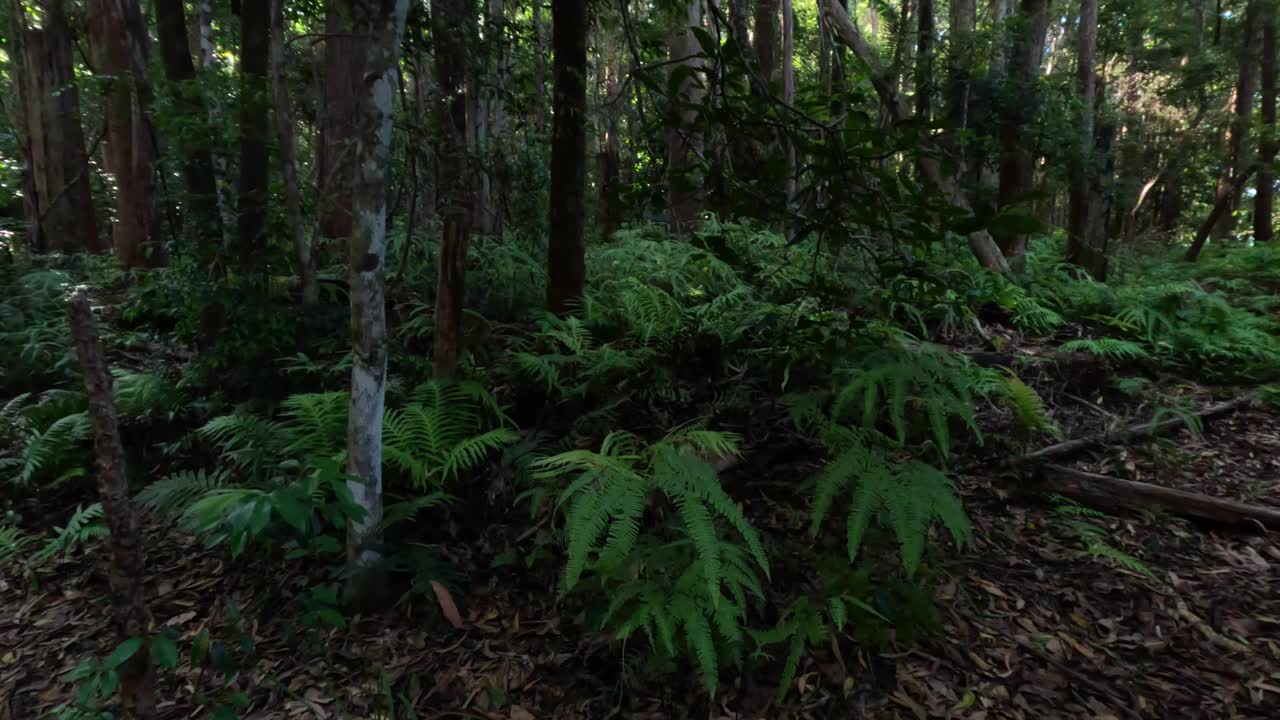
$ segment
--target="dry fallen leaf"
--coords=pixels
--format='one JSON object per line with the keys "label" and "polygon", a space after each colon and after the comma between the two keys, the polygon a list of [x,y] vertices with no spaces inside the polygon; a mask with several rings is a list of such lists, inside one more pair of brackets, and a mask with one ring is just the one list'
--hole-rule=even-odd
{"label": "dry fallen leaf", "polygon": [[450,593],[442,584],[435,580],[431,580],[430,583],[443,613],[452,626],[457,629],[463,629],[463,621],[456,605]]}

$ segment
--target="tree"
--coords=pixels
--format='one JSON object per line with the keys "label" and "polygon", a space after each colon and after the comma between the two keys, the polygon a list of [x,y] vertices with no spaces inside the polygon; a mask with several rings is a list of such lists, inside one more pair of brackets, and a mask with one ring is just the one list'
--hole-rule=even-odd
{"label": "tree", "polygon": [[958,178],[965,174],[965,155],[961,135],[969,126],[969,107],[972,84],[974,57],[974,37],[976,25],[976,0],[952,0],[950,7],[945,104],[945,133],[943,141],[954,166],[952,176]]}
{"label": "tree", "polygon": [[271,0],[271,81],[275,108],[276,130],[280,161],[285,187],[289,233],[298,265],[302,300],[303,305],[314,305],[318,298],[315,261],[303,224],[301,192],[297,168],[295,136],[295,121],[285,73],[285,60],[283,0]]}
{"label": "tree", "polygon": [[364,89],[362,80],[368,39],[356,31],[350,9],[350,0],[326,0],[325,29],[322,82],[316,169],[319,186],[320,216],[319,226],[321,236],[328,238],[347,238],[351,233],[353,218],[351,184],[356,172],[354,160],[358,104]]}
{"label": "tree", "polygon": [[188,191],[190,216],[197,243],[206,246],[220,239],[222,234],[213,158],[210,146],[210,133],[202,121],[208,117],[208,112],[196,80],[197,76],[189,45],[187,20],[183,0],[156,0],[155,7],[157,31],[165,75],[176,104],[184,117],[195,120],[196,129],[177,133],[174,138],[180,156],[183,178]]}
{"label": "tree", "polygon": [[[792,0],[782,0],[782,101],[790,106],[795,103],[795,64],[794,53],[795,17]],[[797,189],[797,168],[795,143],[788,139],[785,143],[785,162],[786,166],[785,185],[785,201],[788,214],[792,211]],[[789,217],[785,224],[784,234],[789,242],[794,238],[794,226]]]}
{"label": "tree", "polygon": [[242,3],[241,14],[240,100],[239,109],[240,139],[240,167],[238,213],[238,234],[241,269],[246,272],[253,270],[264,246],[269,194],[270,166],[270,100],[268,78],[270,51],[271,6],[268,0]]}
{"label": "tree", "polygon": [[15,4],[15,43],[13,80],[18,102],[17,127],[30,179],[30,190],[24,194],[29,232],[29,246],[38,251],[50,250],[66,252],[101,249],[90,187],[89,163],[81,121],[79,93],[72,62],[72,39],[63,0],[51,0],[46,3],[42,27],[29,27],[20,4]]}
{"label": "tree", "polygon": [[1273,167],[1278,146],[1276,115],[1276,45],[1277,9],[1273,4],[1266,7],[1263,22],[1263,38],[1261,48],[1261,119],[1263,125],[1259,150],[1259,167],[1254,209],[1254,239],[1258,242],[1271,242],[1274,237],[1273,205],[1274,189],[1276,179]]}
{"label": "tree", "polygon": [[439,97],[436,112],[438,174],[444,180],[437,194],[437,211],[442,223],[434,319],[433,354],[433,370],[436,377],[451,378],[457,374],[461,350],[462,312],[465,293],[465,261],[471,230],[470,223],[474,199],[474,184],[466,147],[467,99],[466,88],[467,46],[465,29],[472,20],[466,0],[437,0],[432,7],[432,34],[435,44],[436,83]]}
{"label": "tree", "polygon": [[[1038,105],[1039,73],[1047,24],[1047,0],[1021,0],[1014,39],[1010,52],[1007,71],[1006,106],[1002,109],[999,136],[1000,147],[999,202],[1002,210],[1026,199],[1034,189],[1034,154],[1026,132]],[[1005,231],[994,234],[1003,254],[1015,268],[1020,267],[1027,243],[1027,235],[1022,232]]]}
{"label": "tree", "polygon": [[[779,0],[757,0],[754,21],[754,58],[758,68],[758,74],[766,85],[772,81],[776,68],[777,44]],[[762,93],[768,91],[766,87],[757,89]]]}
{"label": "tree", "polygon": [[581,298],[584,283],[585,171],[586,136],[585,131],[586,96],[586,37],[588,20],[586,0],[552,0],[554,59],[553,121],[548,256],[548,307],[552,312],[563,313]]}
{"label": "tree", "polygon": [[112,232],[112,244],[121,263],[127,267],[144,267],[164,264],[165,253],[160,234],[155,192],[155,166],[157,153],[152,125],[148,114],[151,104],[151,90],[145,77],[149,42],[142,14],[136,0],[88,0],[88,9],[91,58],[104,92],[104,116],[106,127],[104,155],[106,171],[114,177],[116,209]]}
{"label": "tree", "polygon": [[1097,92],[1097,78],[1095,64],[1097,42],[1098,0],[1080,0],[1080,22],[1077,34],[1077,59],[1076,80],[1082,109],[1079,120],[1077,155],[1070,160],[1070,203],[1066,260],[1087,269],[1098,280],[1105,274],[1105,255],[1096,248],[1092,235],[1094,227],[1091,198],[1090,180],[1096,174],[1091,171],[1094,144],[1095,104]]}
{"label": "tree", "polygon": [[668,197],[669,229],[673,234],[682,235],[697,228],[701,211],[701,194],[695,174],[697,153],[701,150],[700,137],[695,124],[702,101],[701,82],[696,76],[701,67],[699,60],[700,48],[691,29],[702,25],[702,0],[687,0],[686,15],[671,32],[668,42],[668,55],[672,68],[669,84],[666,181]]}
{"label": "tree", "polygon": [[1243,188],[1236,189],[1233,179],[1250,163],[1250,147],[1247,141],[1252,118],[1254,96],[1256,92],[1259,63],[1256,43],[1262,11],[1258,0],[1249,0],[1241,27],[1241,45],[1238,51],[1238,73],[1232,100],[1234,115],[1228,127],[1226,138],[1228,161],[1219,178],[1217,193],[1229,193],[1227,211],[1220,214],[1212,234],[1214,239],[1223,239],[1230,235],[1235,225],[1235,211],[1240,205]]}
{"label": "tree", "polygon": [[933,0],[919,0],[918,17],[918,33],[916,57],[915,98],[916,119],[927,128],[931,120],[931,106],[933,87],[933,48],[935,36],[935,17]]}
{"label": "tree", "polygon": [[352,332],[352,375],[347,434],[347,459],[348,485],[355,500],[365,511],[362,519],[352,522],[348,530],[348,561],[356,571],[350,588],[353,599],[367,598],[378,590],[375,568],[380,559],[379,528],[382,518],[382,426],[385,402],[387,362],[387,335],[385,309],[385,274],[387,190],[392,130],[394,88],[409,0],[347,0],[355,31],[368,37],[363,63],[365,82],[359,97],[351,204],[353,220],[349,245],[349,291]]}

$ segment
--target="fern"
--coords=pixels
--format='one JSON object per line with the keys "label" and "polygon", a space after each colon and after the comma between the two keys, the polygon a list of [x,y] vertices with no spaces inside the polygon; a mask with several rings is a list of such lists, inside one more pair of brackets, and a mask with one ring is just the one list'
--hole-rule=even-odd
{"label": "fern", "polygon": [[444,484],[476,466],[492,453],[515,442],[519,437],[515,431],[505,426],[493,427],[494,423],[509,422],[489,393],[476,384],[433,381],[420,386],[411,395],[411,403],[401,408],[388,411],[384,421],[383,444],[385,463],[406,473],[414,485],[420,489]]}
{"label": "fern", "polygon": [[37,542],[38,538],[25,533],[16,527],[8,526],[0,526],[0,568],[2,568],[26,551],[29,547]]}
{"label": "fern", "polygon": [[226,488],[230,480],[230,473],[224,469],[219,469],[209,472],[202,469],[196,471],[186,470],[173,473],[149,485],[137,494],[136,499],[140,506],[160,516],[175,516],[183,512],[201,497],[214,490]]}
{"label": "fern", "polygon": [[1094,559],[1105,558],[1124,568],[1152,579],[1157,579],[1151,568],[1133,556],[1108,543],[1105,529],[1089,520],[1093,519],[1106,518],[1106,514],[1059,495],[1051,495],[1050,499],[1054,505],[1054,512],[1059,518],[1061,524],[1081,541],[1085,548],[1085,554]]}
{"label": "fern", "polygon": [[63,526],[56,529],[54,534],[32,558],[33,563],[42,564],[56,555],[69,553],[78,547],[82,546],[93,540],[106,537],[109,533],[103,522],[103,510],[100,503],[95,503],[88,506],[77,506],[76,510]]}
{"label": "fern", "polygon": [[172,419],[182,405],[182,398],[176,386],[158,375],[114,369],[113,398],[117,410],[121,417],[151,417]]}
{"label": "fern", "polygon": [[84,443],[91,436],[92,428],[87,413],[80,412],[59,418],[43,432],[32,431],[22,453],[18,473],[12,480],[20,486],[29,486],[34,481],[57,472],[55,483],[82,473]]}
{"label": "fern", "polygon": [[1043,398],[1031,387],[1025,383],[1012,371],[1006,370],[999,388],[999,395],[1006,405],[1015,415],[1023,427],[1033,430],[1044,430],[1057,434],[1057,428],[1050,418]]}
{"label": "fern", "polygon": [[343,453],[346,443],[349,396],[348,392],[329,392],[291,395],[281,402],[283,421],[291,440],[284,448],[285,453],[294,458],[315,457],[337,457]]}
{"label": "fern", "polygon": [[1082,352],[1115,360],[1126,361],[1148,358],[1150,354],[1138,343],[1131,341],[1107,337],[1100,338],[1083,338],[1063,343],[1059,349],[1066,352]]}

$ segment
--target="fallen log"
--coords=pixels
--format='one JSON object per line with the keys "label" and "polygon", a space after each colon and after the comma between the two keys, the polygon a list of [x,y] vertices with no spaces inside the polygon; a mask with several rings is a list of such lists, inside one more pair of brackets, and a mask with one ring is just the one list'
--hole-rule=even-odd
{"label": "fallen log", "polygon": [[[1065,456],[1091,447],[1157,435],[1175,430],[1186,425],[1181,417],[1172,417],[1166,419],[1138,424],[1115,431],[1096,434],[1051,445],[1013,459],[1010,464],[1017,465],[1034,464]],[[1208,406],[1194,414],[1202,420],[1222,415],[1251,404],[1261,397],[1261,390],[1256,390],[1230,400]]]}
{"label": "fallen log", "polygon": [[1051,464],[1043,467],[1038,474],[1040,490],[1059,494],[1091,506],[1140,510],[1159,508],[1176,515],[1237,527],[1274,530],[1280,530],[1280,508],[1254,505],[1161,486],[1102,475]]}

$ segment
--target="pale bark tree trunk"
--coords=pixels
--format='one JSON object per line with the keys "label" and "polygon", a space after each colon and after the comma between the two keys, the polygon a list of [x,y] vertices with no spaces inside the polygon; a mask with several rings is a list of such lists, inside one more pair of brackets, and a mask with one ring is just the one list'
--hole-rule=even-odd
{"label": "pale bark tree trunk", "polygon": [[543,5],[543,0],[532,0],[532,20],[535,48],[534,57],[533,80],[534,89],[533,98],[533,125],[540,136],[546,131],[547,119],[547,113],[545,101],[546,73],[547,42],[545,38],[546,33],[542,15]]}
{"label": "pale bark tree trunk", "polygon": [[52,0],[45,5],[46,12],[42,28],[28,28],[20,7],[16,6],[15,49],[11,49],[14,65],[11,74],[17,98],[17,129],[25,157],[30,185],[25,195],[30,249],[67,252],[101,250],[90,185],[88,157],[80,117],[79,93],[74,74],[70,31],[63,0]]}
{"label": "pale bark tree trunk", "polygon": [[[176,148],[182,159],[182,173],[189,197],[189,218],[198,247],[206,248],[222,237],[222,231],[213,159],[210,146],[210,133],[208,128],[201,131],[186,130],[176,138]],[[166,78],[171,85],[175,104],[184,117],[198,120],[209,117],[201,92],[196,82],[196,70],[191,54],[184,4],[182,0],[155,0],[157,32]]]}
{"label": "pale bark tree trunk", "polygon": [[[223,244],[228,247],[231,242],[230,234],[236,222],[228,194],[227,178],[228,174],[228,160],[226,154],[215,144],[212,150],[213,171]],[[198,54],[199,66],[205,73],[216,72],[217,68],[216,45],[213,28],[214,0],[197,0]],[[217,93],[206,95],[209,126],[215,130],[221,127],[223,120],[223,108]]]}
{"label": "pale bark tree trunk", "polygon": [[586,40],[588,13],[586,0],[552,0],[554,60],[553,133],[552,144],[548,260],[548,307],[552,312],[565,313],[581,298],[584,281],[584,215],[585,172]]}
{"label": "pale bark tree trunk", "polygon": [[1080,22],[1077,34],[1077,56],[1076,79],[1082,109],[1078,129],[1077,157],[1072,157],[1070,171],[1070,205],[1068,227],[1067,261],[1087,269],[1096,268],[1096,260],[1089,236],[1091,229],[1090,192],[1090,178],[1093,173],[1095,106],[1097,91],[1097,77],[1095,64],[1097,40],[1098,0],[1080,0]]}
{"label": "pale bark tree trunk", "polygon": [[[698,228],[702,208],[699,182],[694,171],[697,166],[696,155],[700,150],[700,133],[694,125],[704,96],[694,77],[686,77],[675,90],[675,96],[668,99],[671,126],[668,131],[667,181],[669,213],[669,229],[672,234],[683,235]],[[671,33],[668,43],[668,54],[673,68],[682,67],[697,72],[702,68],[698,56],[701,50],[690,28],[702,26],[702,0],[689,0],[685,17]]]}
{"label": "pale bark tree trunk", "polygon": [[[1000,125],[1001,158],[998,197],[1002,209],[1018,202],[1034,190],[1034,154],[1026,136],[1026,132],[1039,100],[1038,81],[1048,20],[1047,0],[1020,0],[1020,22],[1015,39],[1011,46],[1007,77],[1014,101],[1004,110]],[[995,237],[1004,255],[1015,269],[1021,268],[1028,238],[1024,233],[1000,233]]]}
{"label": "pale bark tree trunk", "polygon": [[603,135],[597,160],[597,224],[602,238],[609,239],[621,224],[620,190],[621,156],[621,118],[625,101],[621,94],[621,80],[622,65],[618,48],[607,33],[602,41],[601,62],[605,97]]}
{"label": "pale bark tree trunk", "polygon": [[320,111],[320,131],[317,162],[317,176],[319,180],[320,234],[327,238],[345,238],[350,235],[353,221],[351,183],[357,171],[354,164],[355,138],[357,134],[359,101],[364,91],[364,68],[368,39],[354,30],[351,8],[353,0],[327,0],[326,9],[322,91],[323,99]]}
{"label": "pale bark tree trunk", "polygon": [[284,0],[271,0],[271,49],[270,70],[274,101],[274,111],[280,160],[286,196],[288,228],[299,270],[301,296],[303,305],[314,305],[318,300],[315,260],[312,255],[312,248],[304,227],[300,184],[297,167],[294,119],[291,100],[285,74],[284,19],[283,14]]}
{"label": "pale bark tree trunk", "polygon": [[121,263],[127,267],[146,267],[164,264],[165,253],[160,234],[155,189],[156,148],[150,118],[151,92],[146,79],[148,37],[142,14],[136,0],[88,0],[88,10],[91,54],[95,71],[103,80],[105,94],[103,111],[107,127],[104,154],[107,170],[115,179],[116,209],[112,233],[112,244]]}
{"label": "pale bark tree trunk", "polygon": [[357,131],[354,156],[351,206],[353,219],[349,244],[349,292],[353,337],[352,354],[353,362],[347,438],[347,472],[354,478],[347,483],[357,503],[365,510],[365,516],[348,527],[348,560],[356,571],[349,596],[362,599],[378,593],[377,574],[372,572],[380,558],[378,526],[382,519],[382,425],[384,412],[387,363],[387,334],[385,312],[386,203],[393,115],[393,92],[409,0],[348,0],[354,28],[367,39],[360,65],[364,72],[356,115]]}
{"label": "pale bark tree trunk", "polygon": [[965,175],[965,156],[962,134],[969,124],[968,112],[972,82],[972,70],[974,62],[974,35],[976,27],[976,0],[952,0],[950,7],[948,69],[948,77],[945,98],[945,128],[944,144],[953,164],[951,177],[959,178]]}
{"label": "pale bark tree trunk", "polygon": [[1250,164],[1250,147],[1248,140],[1259,69],[1257,37],[1262,9],[1258,0],[1250,0],[1246,8],[1243,22],[1238,74],[1234,98],[1234,116],[1227,130],[1227,149],[1229,164],[1220,177],[1217,193],[1229,192],[1227,211],[1220,215],[1212,233],[1214,240],[1228,237],[1235,229],[1235,211],[1240,207],[1243,188],[1235,189],[1232,179]]}
{"label": "pale bark tree trunk", "polygon": [[448,378],[456,376],[460,359],[462,310],[465,293],[465,260],[471,231],[470,222],[474,201],[474,182],[466,150],[468,100],[466,91],[467,39],[471,34],[464,31],[471,21],[468,2],[464,0],[437,0],[432,8],[432,19],[437,87],[439,94],[436,117],[437,127],[437,159],[441,184],[437,194],[437,205],[442,227],[434,317],[433,372],[437,377]]}
{"label": "pale bark tree trunk", "polygon": [[484,39],[488,50],[487,77],[479,79],[480,91],[476,94],[481,110],[476,119],[480,138],[478,150],[484,158],[482,179],[477,206],[476,231],[483,234],[501,237],[503,228],[502,202],[505,195],[506,159],[508,151],[505,103],[506,79],[508,72],[508,56],[505,39],[505,0],[487,0],[487,20]]}
{"label": "pale bark tree trunk", "polygon": [[[83,376],[94,435],[95,477],[98,495],[109,532],[107,543],[110,553],[109,582],[114,623],[121,642],[130,638],[146,638],[151,632],[152,622],[145,595],[145,552],[136,512],[130,500],[125,456],[112,397],[112,377],[108,371],[96,321],[86,295],[80,290],[71,299],[67,308],[70,331]],[[148,719],[156,716],[153,675],[147,649],[143,647],[118,669],[124,717]]]}
{"label": "pale bark tree trunk", "polygon": [[1276,178],[1272,166],[1277,154],[1276,91],[1276,41],[1277,15],[1280,11],[1274,5],[1266,8],[1263,29],[1261,68],[1261,101],[1262,141],[1259,148],[1259,166],[1254,211],[1254,239],[1258,242],[1271,242],[1274,236],[1273,209],[1274,187]]}
{"label": "pale bark tree trunk", "polygon": [[[793,0],[782,0],[782,101],[788,105],[794,105],[795,95],[794,30],[795,20]],[[794,224],[791,219],[797,186],[797,165],[795,144],[788,138],[785,142],[785,202],[784,235],[789,244],[794,239]]]}
{"label": "pale bark tree trunk", "polygon": [[238,239],[241,271],[247,272],[257,269],[264,247],[269,195],[270,100],[268,78],[270,51],[270,0],[257,0],[241,4],[240,98],[239,103],[240,146],[240,169],[238,203]]}

